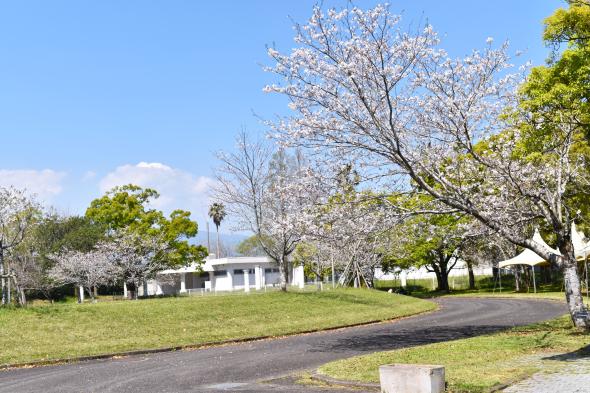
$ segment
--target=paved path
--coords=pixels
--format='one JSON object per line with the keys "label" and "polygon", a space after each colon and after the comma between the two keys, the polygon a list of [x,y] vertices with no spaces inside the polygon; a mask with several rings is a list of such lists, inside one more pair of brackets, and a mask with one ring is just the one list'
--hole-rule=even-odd
{"label": "paved path", "polygon": [[469,337],[555,317],[566,312],[565,306],[558,302],[512,299],[456,298],[443,298],[438,301],[442,307],[439,311],[393,322],[290,337],[282,339],[261,341],[190,351],[182,351],[114,359],[0,372],[0,393],[35,392],[216,392],[224,391],[253,392],[275,391],[282,392],[337,392],[313,387],[294,386],[293,384],[268,381],[305,370],[311,370],[328,361],[372,352]]}
{"label": "paved path", "polygon": [[552,356],[545,354],[541,358],[532,360],[540,363],[541,367],[545,366],[549,372],[541,372],[534,375],[530,378],[522,381],[504,390],[505,393],[590,393],[590,358],[587,354],[557,354]]}

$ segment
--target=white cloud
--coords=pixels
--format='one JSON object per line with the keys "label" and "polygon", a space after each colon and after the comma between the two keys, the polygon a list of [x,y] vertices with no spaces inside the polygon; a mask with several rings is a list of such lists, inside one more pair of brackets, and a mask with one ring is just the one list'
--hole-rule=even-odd
{"label": "white cloud", "polygon": [[191,211],[196,219],[205,217],[209,203],[208,193],[214,180],[205,176],[195,176],[189,172],[174,168],[161,163],[153,163],[141,162],[135,165],[129,164],[120,166],[101,179],[99,183],[100,191],[103,193],[119,185],[134,184],[146,188],[153,188],[159,192],[160,197],[153,202],[153,207],[168,212],[178,208]]}
{"label": "white cloud", "polygon": [[51,202],[55,196],[59,195],[63,191],[62,182],[66,175],[66,172],[58,172],[50,169],[38,170],[19,169],[15,170],[0,169],[0,186],[6,187],[11,186],[20,189],[24,189],[30,194],[34,195],[42,202]]}
{"label": "white cloud", "polygon": [[82,178],[82,181],[86,182],[91,180],[95,178],[97,174],[93,171],[88,171],[86,172],[85,172]]}

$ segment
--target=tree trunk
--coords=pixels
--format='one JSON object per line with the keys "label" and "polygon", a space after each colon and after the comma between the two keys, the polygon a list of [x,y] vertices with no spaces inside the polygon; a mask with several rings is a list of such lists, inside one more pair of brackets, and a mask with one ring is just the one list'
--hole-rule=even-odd
{"label": "tree trunk", "polygon": [[75,284],[74,288],[75,290],[75,297],[77,298],[77,302],[78,304],[82,303],[81,298],[81,296],[79,292],[79,285]]}
{"label": "tree trunk", "polygon": [[23,307],[27,306],[26,305],[26,298],[25,291],[19,284],[17,279],[15,275],[13,275],[13,279],[17,296],[17,300],[19,305]]}
{"label": "tree trunk", "polygon": [[25,290],[21,288],[19,292],[19,301],[21,306],[24,307],[26,306],[27,302]]}
{"label": "tree trunk", "polygon": [[447,268],[448,264],[448,260],[446,259],[444,254],[440,254],[436,253],[439,254],[435,257],[438,259],[438,264],[436,261],[431,264],[431,269],[435,272],[437,280],[437,291],[450,292],[448,280],[448,270]]}
{"label": "tree trunk", "polygon": [[91,299],[92,304],[93,303],[96,303],[96,300],[94,294],[93,288],[90,286],[84,289],[88,290],[87,291]]}
{"label": "tree trunk", "polygon": [[0,244],[0,273],[2,298],[1,303],[2,305],[6,305],[9,303],[9,299],[7,283],[7,278],[3,275],[7,272],[5,268],[4,251],[2,244]]}
{"label": "tree trunk", "polygon": [[565,294],[571,318],[575,326],[587,330],[590,328],[586,306],[584,306],[580,280],[577,271],[577,263],[574,258],[573,263],[569,262],[564,268],[564,274]]}
{"label": "tree trunk", "polygon": [[216,226],[217,230],[216,229],[217,235],[217,258],[221,258],[220,251],[220,243],[219,230],[219,226]]}
{"label": "tree trunk", "polygon": [[571,236],[567,235],[558,240],[559,249],[562,255],[563,267],[564,283],[566,300],[573,324],[577,327],[587,331],[590,327],[588,316],[588,312],[583,302],[583,298],[581,288],[581,284],[577,269],[577,261],[575,257],[573,244],[571,240]]}
{"label": "tree trunk", "polygon": [[448,281],[448,272],[447,274],[446,268],[442,268],[436,265],[437,264],[432,264],[433,271],[434,271],[436,276],[437,282],[437,290],[440,291],[448,292],[450,291]]}
{"label": "tree trunk", "polygon": [[281,256],[280,260],[278,261],[279,265],[280,279],[280,289],[285,292],[287,291],[288,277],[288,273],[287,268],[288,270],[287,262],[284,256]]}
{"label": "tree trunk", "polygon": [[7,304],[11,304],[12,302],[12,294],[11,279],[10,270],[10,266],[7,261],[5,265],[5,272],[10,275],[9,276],[6,280],[7,292],[6,290]]}
{"label": "tree trunk", "polygon": [[139,280],[134,280],[133,285],[134,285],[133,298],[134,300],[138,300],[138,294],[139,284]]}
{"label": "tree trunk", "polygon": [[468,270],[469,280],[469,288],[467,289],[474,290],[475,288],[475,279],[473,270],[473,266],[471,262],[466,262]]}

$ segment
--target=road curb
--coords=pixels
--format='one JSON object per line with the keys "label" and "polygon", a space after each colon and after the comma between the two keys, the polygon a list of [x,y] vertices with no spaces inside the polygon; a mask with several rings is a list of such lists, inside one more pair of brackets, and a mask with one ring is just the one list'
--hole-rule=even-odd
{"label": "road curb", "polygon": [[318,370],[313,371],[309,377],[313,380],[334,386],[339,386],[359,388],[371,389],[371,391],[380,391],[380,384],[374,383],[366,383],[346,380],[342,380],[330,377],[319,373]]}
{"label": "road curb", "polygon": [[208,342],[197,344],[190,344],[150,349],[135,350],[83,356],[25,362],[20,363],[0,364],[0,371],[12,369],[40,367],[53,365],[68,364],[87,361],[113,359],[141,355],[188,350],[196,350],[214,347],[220,347],[228,345],[277,339],[309,334],[334,331],[338,330],[386,323],[390,323],[420,315],[438,311],[442,308],[434,301],[436,308],[409,315],[390,319],[362,322],[319,329],[314,329],[279,335],[274,335],[258,336],[227,340]]}

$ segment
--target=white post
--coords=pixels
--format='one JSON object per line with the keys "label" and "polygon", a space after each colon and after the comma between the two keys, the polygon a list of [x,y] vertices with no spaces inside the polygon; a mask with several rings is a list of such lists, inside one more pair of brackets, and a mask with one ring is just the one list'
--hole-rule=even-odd
{"label": "white post", "polygon": [[215,279],[214,272],[210,271],[212,272],[209,272],[210,290],[210,291],[214,291],[215,289]]}
{"label": "white post", "polygon": [[244,269],[243,271],[244,287],[244,291],[246,292],[250,292],[249,273],[249,269]]}
{"label": "white post", "polygon": [[536,294],[537,291],[536,286],[535,270],[534,266],[531,266],[532,277],[533,279],[534,293]]}
{"label": "white post", "polygon": [[80,303],[83,303],[84,301],[84,288],[81,284],[79,287],[79,293]]}
{"label": "white post", "polygon": [[260,290],[262,286],[262,276],[261,269],[260,265],[256,265],[258,266],[255,266],[255,286],[256,290]]}
{"label": "white post", "polygon": [[126,282],[124,282],[123,285],[123,298],[126,299],[128,298],[128,290]]}
{"label": "white post", "polygon": [[297,270],[297,276],[299,289],[304,289],[305,285],[304,267],[301,265],[296,268]]}
{"label": "white post", "polygon": [[186,287],[186,273],[181,273],[180,276],[180,293],[185,293],[187,292]]}
{"label": "white post", "polygon": [[407,285],[407,273],[404,271],[403,270],[400,274],[401,286],[403,288],[405,288]]}
{"label": "white post", "polygon": [[229,269],[227,270],[227,274],[229,281],[230,292],[231,291],[235,290],[234,289],[233,279],[233,275],[231,269]]}

